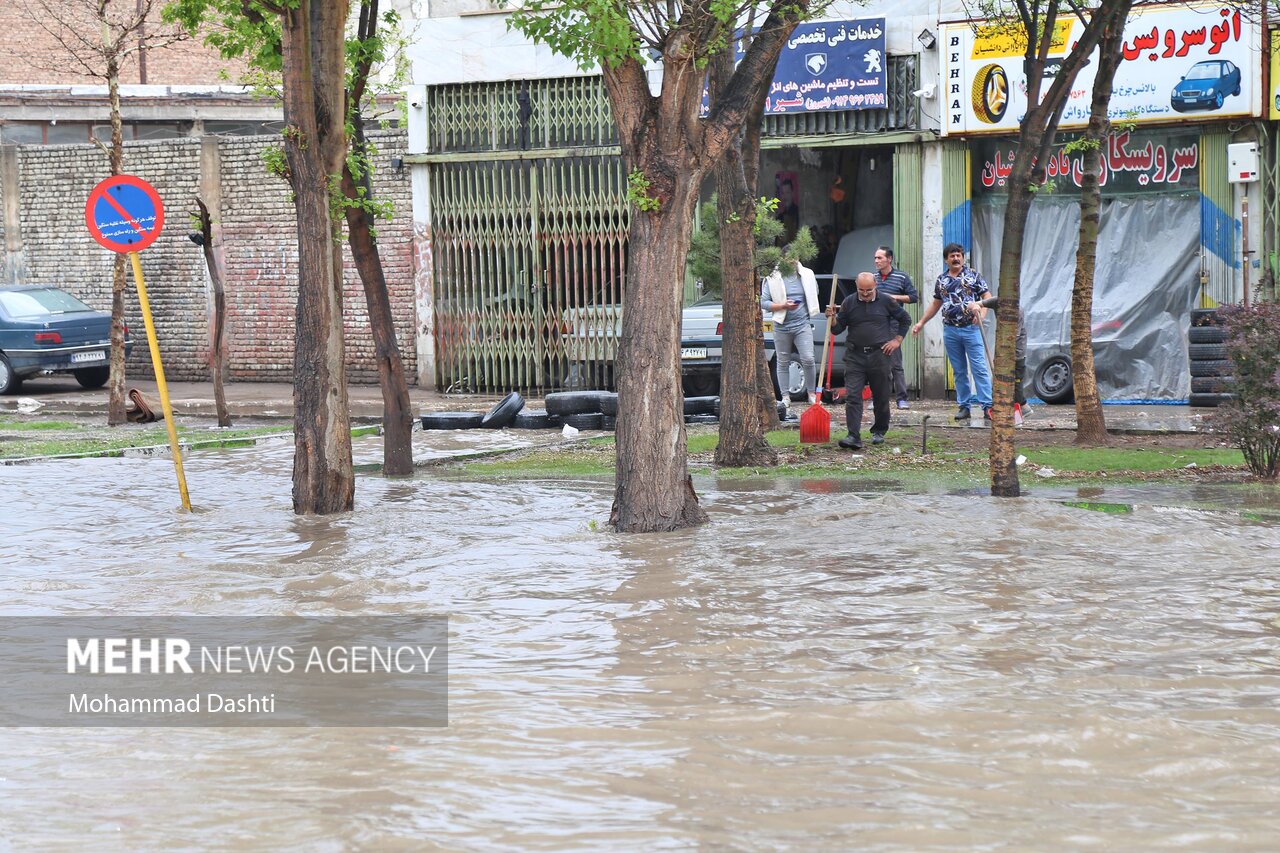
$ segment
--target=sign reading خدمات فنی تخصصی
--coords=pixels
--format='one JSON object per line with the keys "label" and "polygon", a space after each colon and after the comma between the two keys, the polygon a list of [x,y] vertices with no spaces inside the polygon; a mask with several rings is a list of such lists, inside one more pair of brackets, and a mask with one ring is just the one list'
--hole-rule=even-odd
{"label": "sign reading \u062e\u062f\u0645\u0627\u062a \u0641\u0646\u06cc \u062a\u062e\u0635\u0635\u06cc", "polygon": [[[1261,115],[1261,24],[1235,7],[1219,4],[1171,4],[1133,8],[1124,30],[1121,62],[1116,73],[1110,107],[1110,118],[1140,124],[1166,121],[1207,120]],[[984,22],[942,24],[941,31],[943,89],[941,122],[943,135],[1016,132],[1027,110],[1027,80],[1022,70],[1025,39],[1016,30]],[[1074,81],[1061,118],[1062,129],[1087,125],[1097,58],[1096,50]],[[1060,19],[1055,27],[1041,88],[1042,97],[1084,27],[1075,16]]]}

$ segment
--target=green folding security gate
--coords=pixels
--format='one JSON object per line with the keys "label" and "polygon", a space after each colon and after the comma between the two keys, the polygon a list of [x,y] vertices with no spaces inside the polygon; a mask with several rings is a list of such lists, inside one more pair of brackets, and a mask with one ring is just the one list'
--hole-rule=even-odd
{"label": "green folding security gate", "polygon": [[432,217],[437,384],[440,388],[471,391],[544,390],[570,385],[604,384],[616,347],[616,328],[625,274],[625,251],[628,223],[620,158],[613,155],[522,160],[483,160],[434,164],[430,170]]}

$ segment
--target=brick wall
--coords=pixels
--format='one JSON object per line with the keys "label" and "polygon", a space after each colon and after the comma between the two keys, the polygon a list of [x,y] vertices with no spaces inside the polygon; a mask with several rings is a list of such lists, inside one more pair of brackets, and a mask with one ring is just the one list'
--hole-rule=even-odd
{"label": "brick wall", "polygon": [[[42,4],[68,21],[75,21],[78,33],[97,33],[97,27],[84,0],[5,0],[0,0],[0,32],[4,33],[6,60],[0,67],[0,84],[103,84],[103,80],[91,76],[67,56],[67,51],[48,30],[56,26],[50,16],[44,14],[45,26],[41,25],[27,8],[38,11]],[[222,60],[214,50],[205,46],[202,39],[188,39],[165,47],[149,47],[146,52],[147,83],[153,85],[223,84],[221,73],[224,69],[235,83],[246,69],[243,62]],[[136,53],[123,63],[119,77],[124,85],[141,83]],[[174,30],[159,21],[162,4],[156,3],[147,30],[157,37]],[[111,12],[113,20],[134,10],[134,3],[116,3],[124,12]]]}
{"label": "brick wall", "polygon": [[[285,182],[266,173],[260,150],[279,140],[263,138],[219,139],[222,241],[225,261],[229,366],[233,379],[252,381],[292,381],[297,262],[294,210]],[[208,345],[211,296],[202,253],[187,237],[201,177],[200,139],[127,144],[126,171],[148,180],[158,188],[167,209],[164,233],[140,255],[168,378],[176,380],[208,380]],[[19,147],[18,182],[22,264],[28,281],[59,285],[101,310],[110,310],[112,254],[91,239],[84,224],[84,203],[93,186],[107,175],[106,158],[93,146]],[[370,134],[380,147],[373,193],[395,201],[395,218],[379,225],[378,236],[407,376],[416,376],[411,206],[408,172],[397,174],[388,165],[390,157],[403,152],[405,139],[400,132]],[[349,380],[354,383],[378,382],[363,288],[348,255],[344,302]],[[151,368],[130,271],[127,317],[136,346],[128,369],[133,376],[150,376]]]}

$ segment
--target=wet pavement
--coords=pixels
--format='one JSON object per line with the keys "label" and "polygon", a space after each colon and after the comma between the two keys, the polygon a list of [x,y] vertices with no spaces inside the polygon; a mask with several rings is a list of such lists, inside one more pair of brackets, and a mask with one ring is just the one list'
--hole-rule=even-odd
{"label": "wet pavement", "polygon": [[[1280,580],[1275,575],[1280,529],[1230,511],[1171,506],[1160,489],[1036,489],[1020,500],[997,500],[966,490],[916,496],[814,481],[696,479],[712,523],[672,534],[621,536],[604,531],[613,489],[601,480],[490,482],[423,476],[401,481],[361,474],[354,513],[299,519],[290,509],[291,442],[190,454],[186,467],[197,514],[178,513],[168,458],[90,459],[0,469],[5,524],[0,539],[0,606],[5,617],[102,612],[227,616],[450,613],[450,726],[445,729],[0,729],[0,846],[17,849],[598,850],[1273,850],[1280,828]],[[1133,511],[1118,516],[1061,505],[1067,497],[1128,501]],[[420,454],[449,453],[460,437],[417,432]],[[376,457],[378,438],[355,438],[357,459]]]}

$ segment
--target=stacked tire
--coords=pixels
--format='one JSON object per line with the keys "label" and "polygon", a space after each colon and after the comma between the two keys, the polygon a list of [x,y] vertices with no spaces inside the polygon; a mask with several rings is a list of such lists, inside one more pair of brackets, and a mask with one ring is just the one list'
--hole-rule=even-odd
{"label": "stacked tire", "polygon": [[1220,326],[1216,309],[1194,309],[1191,314],[1191,323],[1188,333],[1188,352],[1190,360],[1191,392],[1188,403],[1193,407],[1216,407],[1234,398],[1233,389],[1232,363],[1226,348],[1225,330]]}

